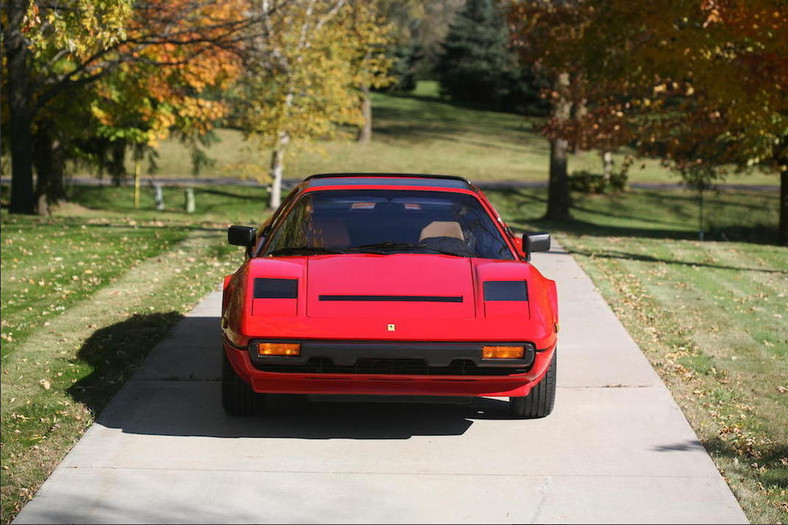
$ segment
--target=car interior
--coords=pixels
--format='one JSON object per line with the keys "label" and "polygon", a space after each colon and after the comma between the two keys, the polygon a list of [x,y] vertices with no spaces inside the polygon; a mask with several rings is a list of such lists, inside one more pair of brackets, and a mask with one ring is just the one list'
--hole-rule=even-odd
{"label": "car interior", "polygon": [[292,210],[269,247],[269,252],[285,247],[300,246],[342,250],[386,243],[420,245],[434,250],[462,256],[480,256],[496,258],[509,258],[503,241],[483,209],[469,197],[461,195],[451,197],[407,194],[402,192],[376,193],[344,195],[338,191],[333,195],[305,196],[301,204]]}

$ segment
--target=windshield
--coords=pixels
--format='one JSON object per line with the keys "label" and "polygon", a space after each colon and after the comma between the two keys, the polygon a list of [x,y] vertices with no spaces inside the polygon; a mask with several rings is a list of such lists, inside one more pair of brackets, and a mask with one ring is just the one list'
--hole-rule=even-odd
{"label": "windshield", "polygon": [[265,249],[263,256],[305,255],[335,253],[438,253],[457,256],[513,260],[513,256],[493,221],[480,202],[473,195],[445,192],[406,190],[331,190],[304,194],[279,225]]}

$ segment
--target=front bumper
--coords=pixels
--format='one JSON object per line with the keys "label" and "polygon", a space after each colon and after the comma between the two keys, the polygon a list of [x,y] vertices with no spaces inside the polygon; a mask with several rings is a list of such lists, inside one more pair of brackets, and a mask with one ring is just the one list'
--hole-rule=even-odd
{"label": "front bumper", "polygon": [[[507,343],[508,346],[524,346],[524,355],[520,359],[483,359],[481,346],[501,343],[465,342],[405,342],[383,341],[379,342],[343,341],[293,341],[267,340],[252,340],[249,345],[249,355],[253,365],[259,370],[274,372],[306,372],[317,373],[443,375],[509,375],[527,372],[534,361],[535,349],[532,343]],[[278,343],[299,342],[301,350],[300,356],[260,356],[253,350],[258,342]]]}
{"label": "front bumper", "polygon": [[303,341],[301,357],[267,356],[261,357],[245,348],[235,347],[225,337],[224,347],[230,362],[238,375],[250,384],[255,392],[268,393],[394,395],[487,396],[524,396],[544,375],[551,359],[554,347],[538,351],[528,344],[523,359],[481,359],[481,342],[395,342]]}

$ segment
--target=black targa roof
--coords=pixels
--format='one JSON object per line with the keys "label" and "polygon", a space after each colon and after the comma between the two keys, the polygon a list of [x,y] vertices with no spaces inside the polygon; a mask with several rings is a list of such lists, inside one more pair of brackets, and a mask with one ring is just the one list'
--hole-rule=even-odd
{"label": "black targa roof", "polygon": [[471,183],[463,177],[448,175],[426,174],[373,173],[329,173],[312,175],[304,179],[308,187],[322,187],[356,185],[373,185],[406,186],[418,185],[427,187],[461,189],[475,189]]}

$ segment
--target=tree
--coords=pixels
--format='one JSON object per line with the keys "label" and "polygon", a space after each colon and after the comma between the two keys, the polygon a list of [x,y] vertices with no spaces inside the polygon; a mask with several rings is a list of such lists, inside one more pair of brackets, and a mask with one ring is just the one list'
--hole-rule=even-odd
{"label": "tree", "polygon": [[[746,2],[727,0],[655,0],[644,4],[621,0],[587,0],[583,2],[540,2],[532,0],[513,3],[510,20],[520,29],[517,37],[526,51],[555,70],[575,71],[575,102],[593,110],[581,118],[581,123],[553,122],[551,133],[574,139],[593,137],[597,129],[606,129],[617,120],[618,130],[604,141],[631,140],[641,154],[661,157],[680,174],[702,173],[704,178],[719,178],[728,164],[744,171],[759,168],[781,173],[780,244],[788,244],[788,122],[788,96],[784,87],[788,81],[788,18],[782,0],[754,0]],[[555,17],[560,12],[580,18],[571,22],[571,16]]]}
{"label": "tree", "polygon": [[439,56],[435,71],[441,86],[441,93],[459,101],[491,103],[496,106],[500,103],[505,91],[504,83],[506,71],[510,70],[513,65],[512,57],[508,50],[508,33],[503,20],[491,0],[468,0],[463,8],[454,17],[443,45],[443,51]]}
{"label": "tree", "polygon": [[[623,0],[598,3],[598,18],[629,21],[613,32],[605,32],[599,23],[586,36],[595,42],[601,57],[594,71],[596,77],[627,86],[646,86],[649,91],[633,99],[637,107],[647,107],[649,118],[638,119],[637,145],[641,153],[661,156],[680,174],[701,173],[713,179],[719,179],[730,165],[743,172],[758,168],[780,173],[781,182],[779,243],[788,245],[788,98],[784,87],[788,81],[788,16],[781,0],[758,0],[735,2],[726,0],[682,1],[656,0],[637,9]],[[617,49],[626,49],[625,67],[613,65],[613,57],[622,54]]]}
{"label": "tree", "polygon": [[[672,3],[662,0],[653,7],[677,16],[675,24],[659,26],[654,36],[664,42],[653,62],[643,64],[643,71],[661,76],[665,90],[680,88],[684,93],[682,111],[686,125],[681,136],[668,143],[668,151],[680,169],[689,164],[702,164],[715,169],[731,163],[744,172],[756,167],[780,174],[780,221],[778,242],[788,247],[788,95],[785,88],[788,83],[788,14],[781,0],[753,0],[746,2],[734,2],[728,0]],[[687,141],[693,143],[697,149],[689,159],[682,155]],[[674,54],[683,56],[684,64],[670,57]],[[644,55],[648,51],[641,46]]]}
{"label": "tree", "polygon": [[392,42],[388,50],[388,56],[391,63],[388,74],[392,79],[391,83],[377,89],[391,92],[405,92],[412,91],[416,86],[416,70],[419,62],[424,58],[423,47],[420,37],[425,8],[423,0],[376,0],[377,8],[391,28],[390,35]]}
{"label": "tree", "polygon": [[356,47],[351,63],[354,73],[352,81],[359,91],[362,120],[357,136],[357,141],[363,144],[368,143],[372,136],[372,106],[370,90],[382,88],[394,82],[395,78],[388,74],[393,62],[389,57],[389,51],[393,43],[393,28],[385,16],[385,2],[350,2],[349,28],[353,37],[351,41]]}
{"label": "tree", "polygon": [[[277,208],[281,202],[281,188],[286,153],[292,142],[305,143],[342,134],[342,125],[359,126],[363,124],[360,100],[360,88],[382,72],[386,60],[376,61],[374,46],[379,44],[380,33],[367,26],[359,30],[358,20],[366,18],[369,14],[357,11],[342,0],[262,0],[256,7],[264,21],[264,33],[247,48],[245,58],[244,92],[240,120],[241,128],[264,147],[272,149],[268,175],[271,181],[270,208]],[[378,51],[383,57],[385,48]]]}
{"label": "tree", "polygon": [[390,56],[392,64],[389,74],[393,77],[394,81],[383,89],[393,93],[413,91],[417,85],[416,81],[415,70],[416,64],[421,57],[421,51],[414,42],[410,41],[403,44],[396,44]]}
{"label": "tree", "polygon": [[101,166],[108,164],[115,180],[125,178],[124,152],[130,146],[138,158],[146,150],[152,157],[154,145],[174,133],[190,145],[195,152],[200,142],[205,140],[214,123],[227,114],[229,107],[215,94],[228,88],[241,73],[238,36],[231,40],[224,35],[225,27],[214,25],[219,21],[237,21],[244,17],[245,2],[235,1],[206,4],[190,13],[187,25],[179,14],[185,5],[174,2],[138,4],[127,31],[132,37],[149,33],[166,34],[170,25],[178,26],[179,35],[168,44],[147,46],[134,51],[132,59],[118,65],[114,72],[95,83],[95,96],[89,108],[95,124],[90,131],[90,138],[84,152],[101,156],[105,148],[114,153],[109,163],[100,160],[94,164]]}
{"label": "tree", "polygon": [[435,66],[442,51],[442,45],[445,40],[451,22],[457,12],[463,8],[466,0],[414,0],[414,7],[411,17],[412,22],[409,28],[411,32],[414,47],[419,50],[420,57],[415,66],[415,74],[417,78],[433,78]]}
{"label": "tree", "polygon": [[108,1],[97,6],[85,0],[68,6],[51,5],[27,0],[11,0],[5,4],[3,11],[3,44],[6,68],[3,76],[7,81],[1,92],[8,94],[4,101],[8,106],[8,117],[11,131],[9,139],[12,161],[12,189],[10,212],[15,213],[33,213],[35,209],[33,182],[33,122],[40,108],[50,102],[60,88],[80,76],[74,67],[71,71],[54,68],[73,56],[90,57],[115,46],[130,11],[130,3],[125,0]]}
{"label": "tree", "polygon": [[[118,127],[114,122],[107,126],[108,114],[101,109],[102,88],[105,94],[113,90],[108,85],[127,85],[124,80],[108,79],[123,68],[128,78],[145,73],[163,74],[161,68],[179,68],[181,84],[176,89],[196,93],[209,75],[205,59],[214,50],[228,51],[239,42],[239,31],[251,22],[241,16],[245,12],[243,0],[226,0],[215,3],[206,3],[199,0],[150,1],[112,0],[97,3],[90,0],[77,0],[68,4],[45,2],[41,0],[12,0],[3,9],[3,46],[6,57],[4,74],[3,103],[8,108],[3,114],[12,132],[6,139],[10,145],[12,160],[12,183],[11,212],[16,213],[33,213],[36,209],[35,193],[56,200],[61,197],[64,162],[89,140],[88,132],[93,126]],[[33,188],[33,156],[34,150],[38,177],[37,188]],[[140,77],[138,85],[146,88],[156,86]],[[193,108],[180,106],[170,112],[177,113],[183,108],[194,117]],[[213,63],[224,65],[229,61],[213,55]],[[84,152],[83,160],[97,159]],[[160,106],[179,100],[161,101]],[[109,83],[99,89],[100,80]],[[115,101],[124,100],[119,94]]]}
{"label": "tree", "polygon": [[545,94],[551,106],[548,122],[540,129],[550,142],[550,156],[548,190],[548,202],[545,218],[557,220],[571,219],[571,197],[567,165],[569,151],[577,141],[573,141],[573,119],[583,119],[588,117],[588,92],[583,70],[576,62],[575,56],[579,53],[578,46],[593,12],[582,0],[526,0],[510,2],[507,15],[510,25],[510,36],[513,46],[518,52],[522,64],[528,67],[535,67],[539,73],[550,80],[550,87]]}

